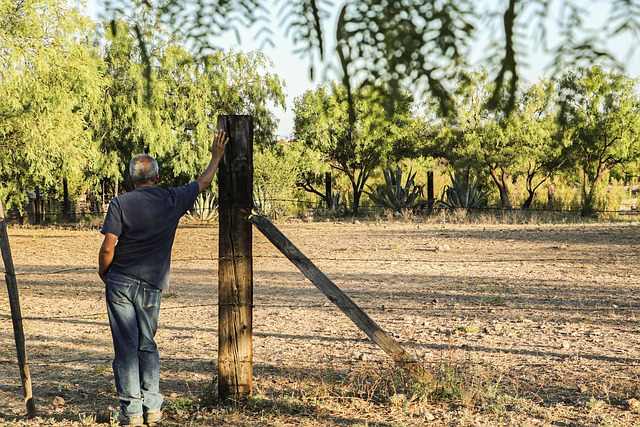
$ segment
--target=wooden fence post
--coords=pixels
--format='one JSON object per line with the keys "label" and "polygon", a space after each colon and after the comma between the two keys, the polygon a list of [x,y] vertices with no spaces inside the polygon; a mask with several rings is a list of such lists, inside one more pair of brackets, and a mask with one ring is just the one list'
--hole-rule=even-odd
{"label": "wooden fence post", "polygon": [[0,200],[0,247],[5,268],[5,275],[11,311],[18,361],[25,399],[28,418],[35,418],[36,412],[35,403],[32,392],[31,378],[27,361],[25,341],[18,291],[14,267],[9,242],[3,207]]}
{"label": "wooden fence post", "polygon": [[218,349],[218,394],[221,399],[252,394],[253,355],[252,350],[253,267],[252,262],[252,224],[248,221],[253,205],[253,125],[251,116],[232,115],[218,117],[218,128],[224,130],[230,138],[218,172],[219,194],[219,326]]}
{"label": "wooden fence post", "polygon": [[326,209],[329,210],[336,208],[333,206],[332,183],[332,179],[331,172],[325,172],[325,195]]}
{"label": "wooden fence post", "polygon": [[435,385],[435,378],[425,370],[423,366],[409,354],[372,319],[346,294],[321,271],[276,227],[266,217],[254,215],[249,219],[268,239],[279,250],[333,303],[351,320],[375,343],[399,365],[415,378]]}

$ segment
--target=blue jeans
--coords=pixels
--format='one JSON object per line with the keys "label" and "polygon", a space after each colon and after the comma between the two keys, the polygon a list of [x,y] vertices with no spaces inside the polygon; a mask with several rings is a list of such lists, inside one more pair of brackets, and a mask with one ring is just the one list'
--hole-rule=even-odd
{"label": "blue jeans", "polygon": [[113,365],[116,387],[122,412],[126,416],[140,415],[147,412],[159,411],[163,402],[163,398],[159,391],[159,355],[154,338],[157,330],[161,299],[161,291],[144,281],[116,273],[108,273],[106,284],[106,301],[115,354]]}

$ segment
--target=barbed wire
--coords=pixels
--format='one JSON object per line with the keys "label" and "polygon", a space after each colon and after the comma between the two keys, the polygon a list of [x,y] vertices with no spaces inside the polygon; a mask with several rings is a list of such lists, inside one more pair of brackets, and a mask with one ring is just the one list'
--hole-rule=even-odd
{"label": "barbed wire", "polygon": [[[454,304],[449,304],[436,307],[427,303],[421,307],[389,306],[384,304],[376,306],[368,306],[358,305],[361,309],[371,313],[413,313],[440,317],[444,314],[448,317],[455,317],[463,313],[488,313],[505,318],[505,311],[518,311],[510,315],[511,319],[519,323],[523,322],[523,313],[527,313],[527,317],[531,320],[541,316],[551,321],[548,314],[549,310],[555,313],[559,317],[567,314],[578,313],[584,317],[584,313],[601,315],[603,313],[620,316],[626,315],[626,321],[633,321],[640,324],[640,316],[636,317],[636,313],[640,313],[640,306],[629,306],[577,307],[557,306],[541,309],[537,306],[515,306],[511,305],[499,306],[488,305],[473,307],[461,307]],[[250,305],[251,309],[264,310],[282,309],[299,310],[324,310],[336,312],[341,310],[338,306],[324,304],[304,305],[268,304]],[[33,316],[21,316],[20,321],[32,321],[63,320],[70,321],[107,316],[106,311],[75,315]],[[198,308],[213,308],[220,307],[219,303],[172,306],[163,306],[163,311],[180,310]],[[7,315],[0,315],[0,318],[12,318]],[[106,318],[102,323],[108,325]]]}
{"label": "barbed wire", "polygon": [[[497,312],[518,310],[523,311],[545,312],[549,310],[559,310],[567,312],[591,312],[595,313],[602,312],[622,313],[638,311],[638,319],[640,323],[640,303],[636,305],[629,304],[625,305],[609,304],[598,306],[585,306],[579,307],[564,305],[551,306],[544,309],[537,305],[519,305],[506,302],[502,304],[483,304],[475,306],[465,306],[454,303],[444,303],[430,296],[425,296],[426,300],[423,304],[413,306],[401,305],[389,305],[388,300],[376,305],[367,305],[357,304],[360,309],[375,312],[418,312],[422,314],[426,312],[450,312],[455,315],[452,311],[462,312],[466,311],[475,312]],[[268,303],[248,304],[250,308],[263,310],[274,309],[285,309],[308,310],[321,309],[333,311],[340,310],[340,307],[328,302],[313,304],[272,304]],[[44,317],[40,316],[22,316],[21,320],[71,320],[102,316],[106,315],[106,311],[73,315],[57,315]],[[222,304],[216,302],[209,303],[176,305],[163,305],[162,310],[165,311],[198,308],[207,308],[218,307]],[[514,313],[515,318],[523,313]],[[0,318],[9,316],[0,314]],[[224,304],[233,306],[235,304]]]}
{"label": "barbed wire", "polygon": [[[275,359],[271,358],[267,359],[254,358],[246,361],[234,360],[233,363],[249,363],[255,365],[261,365],[270,366],[277,362],[295,363],[297,365],[312,365],[317,368],[330,365],[334,362],[349,366],[364,365],[393,366],[393,362],[381,353],[379,359],[363,359],[356,357],[341,356],[333,354],[329,355],[324,355],[324,359],[319,363],[318,359],[298,357],[284,357]],[[447,354],[447,358],[441,356],[432,360],[426,360],[424,356],[416,356],[416,360],[426,366],[431,367],[442,365],[447,365],[452,362],[451,358],[456,353],[468,353],[473,352],[473,348],[465,345],[453,346],[441,344],[432,344],[441,348],[434,349]],[[113,356],[67,359],[58,359],[41,360],[34,357],[27,362],[31,366],[53,366],[101,362],[108,363],[113,360]],[[606,361],[608,366],[622,366],[632,368],[640,368],[640,360],[635,358],[627,358],[621,357],[616,360],[609,356]],[[164,363],[171,362],[192,362],[210,363],[219,361],[219,357],[205,358],[199,357],[179,358],[169,355],[164,357]],[[464,358],[457,357],[453,360],[463,366],[483,366],[492,365],[495,361]],[[518,349],[496,349],[487,353],[501,356],[518,355],[522,352]],[[568,353],[561,355],[569,359],[573,359],[577,362],[587,359],[598,358],[599,355],[572,354]],[[548,363],[526,362],[527,368],[548,367]],[[15,365],[19,364],[16,360],[0,359],[0,364]],[[404,346],[410,349],[421,344],[402,342]],[[373,342],[369,343],[374,346]]]}
{"label": "barbed wire", "polygon": [[[66,273],[76,271],[86,271],[93,270],[97,271],[97,267],[76,267],[72,268],[59,269],[51,271],[18,271],[18,270],[13,273],[16,276],[39,276]],[[0,274],[7,274],[4,269],[0,269]]]}
{"label": "barbed wire", "polygon": [[[393,366],[393,362],[383,357],[379,359],[369,359],[363,360],[357,357],[353,357],[330,355],[324,355],[324,359],[320,361],[312,358],[290,357],[275,359],[255,359],[248,361],[232,361],[236,363],[250,363],[256,368],[273,366],[276,362],[280,368],[287,368],[287,364],[294,364],[298,367],[303,366],[312,366],[317,369],[326,369],[336,363],[348,366]],[[459,367],[466,366],[492,366],[495,362],[491,360],[470,359],[466,357],[453,357],[451,353],[473,353],[474,349],[462,345],[453,347],[448,346],[437,350],[448,353],[448,359],[441,356],[433,361],[418,357],[416,361],[431,369],[445,367],[449,368],[451,363],[455,362]],[[45,367],[86,363],[101,363],[108,364],[113,360],[113,356],[70,359],[41,360],[33,358],[27,362],[30,367]],[[633,358],[619,358],[619,360],[609,357],[604,361],[608,367],[623,367],[631,369],[640,368],[640,360]],[[218,357],[206,358],[177,358],[170,355],[165,357],[163,363],[190,362],[199,362],[209,364],[219,361]],[[567,353],[562,356],[577,363],[599,357],[582,354]],[[517,349],[496,349],[488,354],[499,356],[519,355],[521,352]],[[527,361],[526,368],[548,368],[549,363]],[[7,365],[20,365],[16,360],[0,359],[0,364]],[[405,347],[410,348],[407,343],[403,343]]]}
{"label": "barbed wire", "polygon": [[[568,257],[564,258],[552,257],[520,258],[486,258],[460,259],[462,258],[448,259],[404,258],[358,258],[338,257],[318,256],[310,255],[313,261],[363,262],[372,263],[386,263],[390,262],[397,263],[425,263],[434,262],[438,263],[465,264],[513,263],[543,263],[547,262],[560,263],[566,262],[573,263],[579,263],[588,262],[594,264],[611,264],[612,259],[596,259],[585,257]],[[60,274],[78,271],[97,271],[97,267],[93,266],[91,267],[76,267],[52,270],[50,271],[24,271],[16,270],[13,274],[17,276],[38,276]],[[205,262],[225,260],[228,258],[214,257],[209,258],[178,258],[172,259],[172,262],[192,262],[194,261]],[[278,254],[255,254],[250,257],[256,259],[279,259],[286,260],[285,256]],[[637,258],[637,254],[617,254],[616,257],[620,259]],[[417,249],[420,251],[429,252],[439,252],[438,248]],[[0,274],[6,274],[6,270],[0,268]]]}

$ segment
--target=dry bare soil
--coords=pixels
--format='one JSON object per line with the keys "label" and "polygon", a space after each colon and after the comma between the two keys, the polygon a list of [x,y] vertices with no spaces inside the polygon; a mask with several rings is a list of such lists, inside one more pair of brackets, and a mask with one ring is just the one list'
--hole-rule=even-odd
{"label": "dry bare soil", "polygon": [[[381,326],[441,381],[435,391],[407,377],[254,228],[254,398],[230,403],[216,402],[217,338],[217,225],[182,224],[178,231],[174,248],[171,291],[164,295],[158,337],[162,363],[161,387],[166,397],[164,426],[537,426],[640,426],[640,275],[637,264],[640,253],[640,226],[637,222],[566,225],[524,224],[519,225],[403,222],[290,222],[277,225],[303,252]],[[16,228],[8,228],[17,277],[38,417],[27,421],[17,363],[7,291],[0,292],[0,426],[57,426],[110,425],[110,408],[116,405],[111,367],[112,351],[101,281],[96,276],[96,259],[101,237],[97,230]]]}

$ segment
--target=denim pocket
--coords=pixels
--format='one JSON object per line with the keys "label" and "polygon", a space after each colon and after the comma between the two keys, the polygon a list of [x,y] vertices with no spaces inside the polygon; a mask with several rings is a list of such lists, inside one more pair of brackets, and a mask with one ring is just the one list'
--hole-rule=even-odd
{"label": "denim pocket", "polygon": [[160,289],[154,288],[145,287],[143,295],[143,308],[146,310],[151,310],[159,308],[160,304],[161,297],[161,293]]}
{"label": "denim pocket", "polygon": [[129,283],[119,281],[111,279],[109,279],[107,283],[107,296],[111,302],[115,303],[119,303],[128,300],[129,291],[132,285]]}

